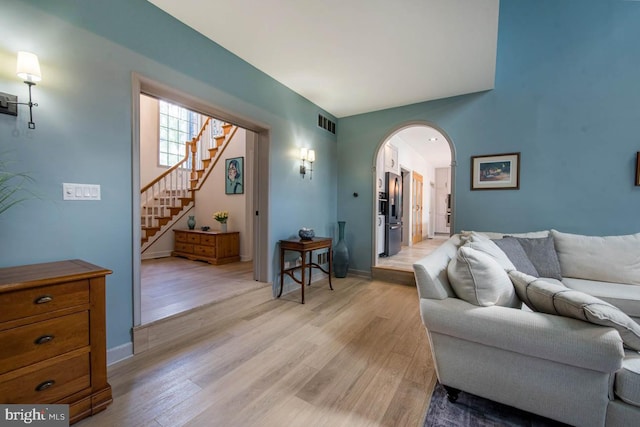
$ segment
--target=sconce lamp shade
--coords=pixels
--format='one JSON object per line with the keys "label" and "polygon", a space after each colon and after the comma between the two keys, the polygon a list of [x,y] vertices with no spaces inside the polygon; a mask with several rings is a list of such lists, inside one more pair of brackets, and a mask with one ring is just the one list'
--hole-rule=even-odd
{"label": "sconce lamp shade", "polygon": [[[308,170],[312,175],[313,169],[313,163],[315,160],[315,151],[307,148],[302,147],[300,150],[300,159],[301,157],[300,173],[303,179],[307,172]],[[309,167],[308,169],[305,163],[307,160],[309,163]],[[311,180],[311,174],[310,177]]]}
{"label": "sconce lamp shade", "polygon": [[41,73],[38,59],[36,55],[28,52],[21,51],[18,52],[17,67],[17,75],[25,81],[28,82],[37,82],[41,81]]}

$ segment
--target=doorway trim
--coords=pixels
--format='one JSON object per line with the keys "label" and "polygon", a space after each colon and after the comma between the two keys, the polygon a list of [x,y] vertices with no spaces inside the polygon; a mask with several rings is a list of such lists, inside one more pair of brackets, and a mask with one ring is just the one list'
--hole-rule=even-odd
{"label": "doorway trim", "polygon": [[427,120],[410,121],[397,125],[384,135],[377,145],[372,157],[372,174],[371,179],[373,195],[371,210],[371,222],[372,226],[371,231],[372,240],[371,248],[371,268],[376,267],[376,261],[377,257],[376,250],[377,243],[376,238],[376,225],[378,209],[377,205],[378,203],[376,182],[377,178],[377,161],[380,151],[388,140],[396,134],[405,129],[413,127],[429,127],[434,129],[440,133],[448,143],[451,153],[451,191],[452,197],[451,206],[453,213],[451,220],[450,234],[454,234],[455,226],[455,219],[457,211],[455,206],[456,202],[455,191],[456,193],[456,178],[457,156],[455,146],[448,134],[439,126]]}
{"label": "doorway trim", "polygon": [[[410,209],[412,220],[410,224],[410,240],[412,245],[421,241],[423,232],[422,221],[417,221],[416,212],[419,212],[418,218],[423,216],[423,203],[417,206],[416,197],[418,194],[422,200],[423,199],[424,185],[424,180],[422,175],[415,171],[412,171],[410,176],[411,186],[411,209]],[[419,185],[414,184],[419,182]]]}
{"label": "doorway trim", "polygon": [[133,71],[132,76],[132,235],[133,328],[141,325],[141,252],[140,179],[140,94],[144,93],[162,99],[169,99],[202,114],[220,119],[251,131],[255,133],[257,141],[255,145],[253,184],[254,191],[253,208],[251,214],[254,218],[253,225],[253,254],[254,280],[269,283],[267,258],[269,237],[268,217],[269,209],[269,167],[270,127],[264,123],[232,113],[225,109],[137,73]]}

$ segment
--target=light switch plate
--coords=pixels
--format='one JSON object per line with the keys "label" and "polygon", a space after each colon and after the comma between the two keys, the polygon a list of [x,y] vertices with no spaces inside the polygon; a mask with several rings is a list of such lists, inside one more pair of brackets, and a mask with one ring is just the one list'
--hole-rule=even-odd
{"label": "light switch plate", "polygon": [[63,200],[101,200],[101,194],[100,185],[90,184],[67,183],[63,183]]}

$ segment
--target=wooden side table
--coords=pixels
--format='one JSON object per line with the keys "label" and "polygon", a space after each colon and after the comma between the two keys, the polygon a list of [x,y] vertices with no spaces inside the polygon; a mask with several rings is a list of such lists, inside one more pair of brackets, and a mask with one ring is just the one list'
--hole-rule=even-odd
{"label": "wooden side table", "polygon": [[[317,268],[329,275],[329,288],[333,290],[331,281],[332,269],[332,238],[318,237],[314,237],[313,240],[280,240],[280,290],[278,296],[280,298],[283,291],[283,282],[285,274],[291,277],[293,280],[301,285],[301,303],[304,304],[304,293],[306,273],[307,267],[309,271],[308,285],[311,285],[312,268]],[[285,251],[296,251],[301,254],[302,262],[301,266],[296,266],[286,269],[284,267],[284,259]],[[329,264],[328,271],[313,261],[313,251],[320,249],[328,249],[328,262]],[[299,269],[301,270],[301,279],[295,277],[294,272]],[[307,262],[307,254],[309,254],[309,262]]]}

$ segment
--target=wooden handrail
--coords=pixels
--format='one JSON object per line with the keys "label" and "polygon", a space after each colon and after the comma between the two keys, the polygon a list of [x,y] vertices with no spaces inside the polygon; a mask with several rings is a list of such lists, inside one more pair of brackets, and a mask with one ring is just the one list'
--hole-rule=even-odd
{"label": "wooden handrail", "polygon": [[[228,145],[229,144],[225,144],[220,151],[213,161],[213,163],[208,169],[205,176],[200,181],[197,189],[199,189],[206,180],[211,172],[214,168],[224,151]],[[238,128],[237,126],[234,126],[233,130],[230,135],[226,138],[226,141],[229,142],[232,140]]]}
{"label": "wooden handrail", "polygon": [[208,117],[197,136],[190,141],[187,141],[185,145],[185,157],[157,177],[148,184],[141,189],[141,193],[143,193],[161,180],[172,172],[180,167],[187,161],[191,152],[191,147],[194,146],[195,147],[196,142],[201,138],[204,131],[210,121]]}
{"label": "wooden handrail", "polygon": [[[187,210],[195,205],[195,193],[201,188],[203,183],[208,177],[237,131],[237,126],[223,124],[224,134],[215,137],[215,143],[212,145],[213,139],[202,140],[205,130],[215,119],[207,118],[198,135],[189,141],[185,141],[185,156],[141,189],[141,206],[144,211],[142,219],[143,228],[142,247],[143,252],[160,236],[169,229],[175,221],[176,215],[183,215]],[[184,168],[190,158],[192,163],[190,169]],[[229,132],[229,126],[234,130]],[[203,165],[203,169],[197,168]],[[198,176],[203,172],[204,176]],[[209,157],[205,158],[206,153]]]}
{"label": "wooden handrail", "polygon": [[200,140],[201,139],[203,134],[211,119],[210,117],[207,117],[207,119],[203,125],[197,136],[193,139],[198,140]]}

